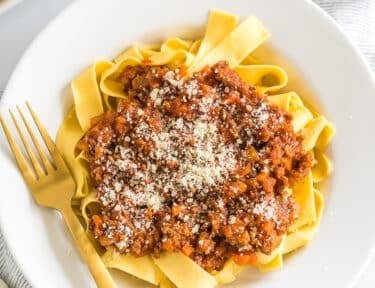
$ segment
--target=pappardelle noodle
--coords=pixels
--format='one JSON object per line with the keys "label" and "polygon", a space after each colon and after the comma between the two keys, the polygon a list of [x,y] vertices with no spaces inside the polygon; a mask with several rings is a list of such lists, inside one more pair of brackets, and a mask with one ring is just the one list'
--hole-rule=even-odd
{"label": "pappardelle noodle", "polygon": [[278,92],[287,85],[287,75],[281,67],[256,63],[251,53],[269,38],[270,34],[255,17],[249,17],[240,23],[237,16],[214,10],[210,12],[204,37],[195,41],[172,38],[157,46],[147,48],[132,46],[113,60],[96,62],[71,82],[74,105],[65,118],[58,132],[56,143],[73,174],[77,187],[73,203],[79,217],[84,220],[89,237],[93,240],[107,267],[117,269],[161,287],[214,287],[234,281],[239,273],[247,267],[256,266],[262,273],[282,267],[283,256],[307,244],[319,227],[324,201],[317,185],[331,173],[331,164],[324,152],[334,133],[334,129],[325,117],[307,108],[296,92]]}

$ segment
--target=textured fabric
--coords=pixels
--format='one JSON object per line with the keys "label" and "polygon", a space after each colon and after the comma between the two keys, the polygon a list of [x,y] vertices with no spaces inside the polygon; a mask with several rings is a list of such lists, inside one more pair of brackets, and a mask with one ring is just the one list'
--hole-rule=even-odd
{"label": "textured fabric", "polygon": [[[19,268],[18,268],[5,244],[3,237],[0,231],[0,275],[7,284],[11,287],[17,288],[21,288],[31,287],[23,276]],[[0,282],[0,288],[7,287],[2,283]]]}
{"label": "textured fabric", "polygon": [[[336,20],[347,34],[351,40],[355,43],[365,56],[371,67],[375,72],[375,0],[313,0]],[[20,288],[31,287],[26,280],[12,258],[11,254],[7,248],[0,231],[0,277],[8,284],[10,288]],[[3,288],[2,284],[0,279],[0,288]],[[2,91],[0,91],[0,96],[1,98]]]}
{"label": "textured fabric", "polygon": [[346,33],[348,36],[357,46],[365,56],[373,71],[375,71],[375,0],[315,0],[313,1],[322,8],[336,20]]}
{"label": "textured fabric", "polygon": [[8,286],[4,283],[6,282],[3,282],[0,278],[0,288],[5,288]]}

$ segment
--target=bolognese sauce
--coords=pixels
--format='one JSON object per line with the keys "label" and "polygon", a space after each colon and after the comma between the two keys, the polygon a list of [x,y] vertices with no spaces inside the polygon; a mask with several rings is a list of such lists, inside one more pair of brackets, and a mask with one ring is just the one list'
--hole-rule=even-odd
{"label": "bolognese sauce", "polygon": [[238,264],[257,264],[256,252],[269,254],[279,245],[281,238],[298,216],[299,208],[288,189],[306,176],[312,165],[312,156],[303,150],[301,137],[293,131],[292,116],[287,112],[269,103],[266,95],[259,94],[232,70],[224,60],[187,78],[185,67],[171,68],[164,66],[139,65],[126,67],[118,79],[129,97],[121,102],[116,111],[108,111],[92,120],[92,126],[77,146],[85,152],[101,209],[101,213],[92,216],[90,227],[102,246],[114,246],[122,253],[131,253],[137,256],[150,255],[157,257],[163,251],[184,253],[208,272],[221,269],[226,261],[231,258]]}

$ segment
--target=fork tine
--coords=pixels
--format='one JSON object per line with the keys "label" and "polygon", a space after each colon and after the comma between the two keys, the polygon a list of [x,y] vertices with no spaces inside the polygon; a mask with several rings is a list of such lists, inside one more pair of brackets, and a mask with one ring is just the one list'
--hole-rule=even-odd
{"label": "fork tine", "polygon": [[57,149],[56,146],[53,141],[46,129],[41,122],[33,109],[28,101],[26,101],[26,104],[38,129],[45,143],[55,162],[56,166],[65,167],[65,163]]}
{"label": "fork tine", "polygon": [[6,136],[9,144],[13,152],[13,154],[16,159],[16,161],[27,183],[28,182],[33,181],[35,178],[33,174],[32,170],[27,161],[23,155],[17,143],[11,133],[2,116],[0,114],[0,121]]}
{"label": "fork tine", "polygon": [[36,157],[30,145],[26,139],[26,138],[19,124],[11,110],[9,110],[9,112],[16,128],[27,152],[31,161],[35,171],[38,178],[45,174],[45,173],[39,162]]}
{"label": "fork tine", "polygon": [[30,136],[35,146],[42,161],[47,172],[47,173],[55,169],[50,162],[47,157],[43,149],[38,140],[35,136],[28,122],[21,109],[17,105],[17,109]]}

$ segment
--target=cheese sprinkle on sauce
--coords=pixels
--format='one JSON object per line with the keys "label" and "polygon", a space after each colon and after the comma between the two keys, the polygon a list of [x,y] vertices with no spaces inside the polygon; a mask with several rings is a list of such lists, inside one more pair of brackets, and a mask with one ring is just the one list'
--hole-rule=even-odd
{"label": "cheese sprinkle on sauce", "polygon": [[91,228],[102,246],[114,245],[122,253],[131,253],[137,256],[152,254],[155,258],[163,251],[180,251],[192,259],[207,271],[220,270],[228,259],[246,255],[254,256],[256,252],[270,254],[279,244],[282,236],[298,216],[298,208],[293,197],[286,190],[305,177],[312,165],[311,155],[304,152],[302,146],[302,137],[294,134],[290,114],[270,104],[265,95],[260,95],[222,61],[187,78],[183,66],[173,70],[166,66],[127,66],[119,78],[129,98],[120,103],[116,111],[108,111],[93,120],[91,128],[77,146],[85,152],[101,206],[101,213],[92,216]]}

